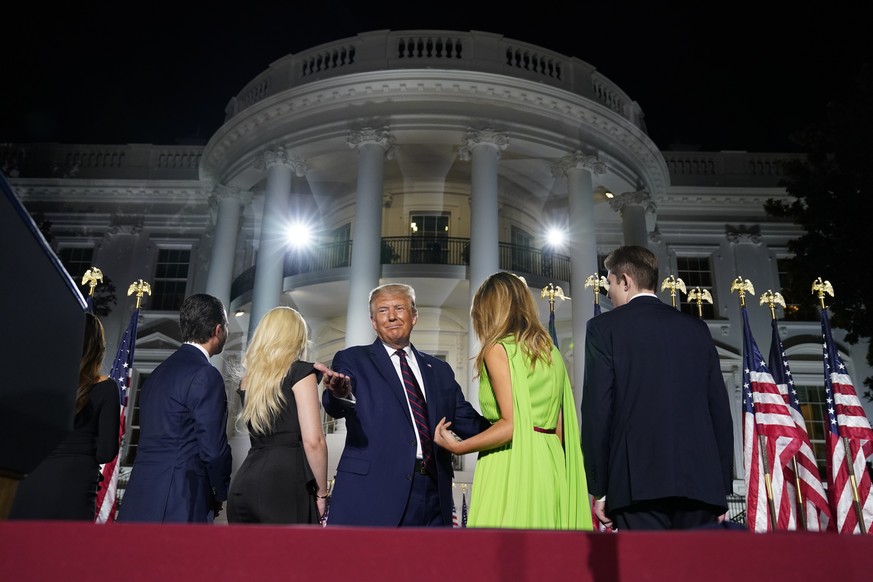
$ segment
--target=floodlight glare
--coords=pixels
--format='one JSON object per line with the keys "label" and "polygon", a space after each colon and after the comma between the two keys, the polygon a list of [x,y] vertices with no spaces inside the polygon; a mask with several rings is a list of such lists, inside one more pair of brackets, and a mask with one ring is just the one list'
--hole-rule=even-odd
{"label": "floodlight glare", "polygon": [[311,227],[305,223],[297,222],[288,227],[286,236],[289,244],[290,245],[296,248],[303,248],[309,245],[311,242],[313,234]]}
{"label": "floodlight glare", "polygon": [[564,231],[560,229],[556,228],[552,228],[547,231],[546,236],[546,240],[548,245],[554,247],[559,247],[563,245],[566,239],[566,235]]}

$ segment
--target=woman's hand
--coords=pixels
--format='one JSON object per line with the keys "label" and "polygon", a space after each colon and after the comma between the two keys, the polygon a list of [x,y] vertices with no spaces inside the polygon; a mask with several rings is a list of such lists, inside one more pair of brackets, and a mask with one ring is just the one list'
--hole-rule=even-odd
{"label": "woman's hand", "polygon": [[446,421],[444,416],[436,427],[434,437],[434,443],[447,450],[455,454],[461,454],[461,449],[460,444],[464,440],[448,428],[453,424]]}

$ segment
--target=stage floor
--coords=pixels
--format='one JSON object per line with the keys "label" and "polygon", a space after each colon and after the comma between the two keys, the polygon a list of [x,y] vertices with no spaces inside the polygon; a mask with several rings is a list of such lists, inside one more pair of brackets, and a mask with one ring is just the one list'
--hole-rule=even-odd
{"label": "stage floor", "polygon": [[115,578],[126,582],[167,580],[204,581],[310,580],[449,582],[453,580],[562,582],[572,580],[619,581],[810,581],[869,582],[873,577],[873,537],[799,533],[752,534],[744,531],[628,532],[613,534],[518,530],[343,528],[302,526],[100,525],[59,522],[4,522],[0,522],[0,576],[3,580],[90,581]]}

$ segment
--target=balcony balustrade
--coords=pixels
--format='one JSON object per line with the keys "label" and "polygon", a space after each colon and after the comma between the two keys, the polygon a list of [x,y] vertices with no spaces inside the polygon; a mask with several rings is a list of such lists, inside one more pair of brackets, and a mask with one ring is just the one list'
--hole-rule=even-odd
{"label": "balcony balustrade", "polygon": [[[465,266],[469,265],[470,239],[451,237],[429,237],[407,236],[403,237],[383,237],[381,244],[381,264],[386,265],[440,265]],[[547,250],[499,242],[499,267],[525,277],[531,282],[542,280],[568,285],[570,277],[570,257]],[[349,267],[352,254],[352,241],[344,241],[336,243],[323,244],[310,249],[287,251],[285,255],[283,277],[291,277],[303,274],[320,272]],[[254,284],[254,266],[241,273],[233,282],[231,292],[232,301],[251,290]]]}

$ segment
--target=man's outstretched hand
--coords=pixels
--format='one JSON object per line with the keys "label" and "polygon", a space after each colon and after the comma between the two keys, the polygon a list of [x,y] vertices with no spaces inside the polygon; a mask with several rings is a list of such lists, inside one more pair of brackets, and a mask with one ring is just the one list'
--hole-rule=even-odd
{"label": "man's outstretched hand", "polygon": [[325,388],[331,392],[336,398],[348,398],[351,394],[351,378],[347,375],[336,372],[332,370],[322,363],[314,362],[314,368],[323,374],[322,381]]}

